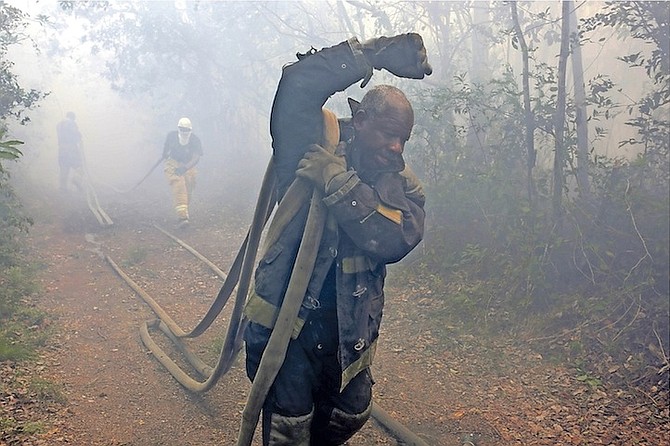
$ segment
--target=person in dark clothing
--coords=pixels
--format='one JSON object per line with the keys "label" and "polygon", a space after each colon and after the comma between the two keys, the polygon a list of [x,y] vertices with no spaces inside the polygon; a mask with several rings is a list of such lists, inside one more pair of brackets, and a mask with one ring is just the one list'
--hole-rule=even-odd
{"label": "person in dark clothing", "polygon": [[64,119],[58,123],[56,128],[57,132],[58,146],[59,150],[58,154],[59,166],[59,187],[62,192],[66,192],[71,176],[74,183],[81,188],[81,179],[83,175],[84,160],[83,157],[82,136],[77,125],[75,114],[69,110]]}
{"label": "person in dark clothing", "polygon": [[[361,43],[354,38],[331,47],[298,55],[298,61],[284,68],[274,100],[271,116],[271,133],[279,199],[283,196],[296,176],[307,179],[323,195],[328,214],[315,263],[284,361],[264,402],[262,420],[263,444],[273,446],[342,445],[365,424],[371,414],[373,381],[370,371],[382,316],[386,265],[401,260],[423,239],[425,196],[420,183],[404,161],[402,154],[414,124],[414,114],[410,103],[402,91],[390,85],[379,85],[369,90],[359,104],[351,99],[352,117],[340,121],[339,135],[343,138],[333,154],[320,145],[328,121],[323,106],[329,97],[362,79],[367,83],[374,69],[385,69],[398,76],[419,79],[431,73],[422,39],[414,33],[389,38],[382,37]],[[285,294],[304,228],[308,207],[306,203],[265,253],[256,268],[254,286],[245,308],[245,315],[250,322],[245,333],[247,375],[253,381]]]}
{"label": "person in dark clothing", "polygon": [[192,124],[189,118],[184,117],[178,120],[178,129],[168,133],[164,144],[163,159],[165,159],[164,170],[165,175],[168,180],[171,190],[175,212],[178,219],[178,227],[183,228],[189,225],[189,204],[195,185],[197,172],[195,168],[203,153],[200,139],[192,131]]}

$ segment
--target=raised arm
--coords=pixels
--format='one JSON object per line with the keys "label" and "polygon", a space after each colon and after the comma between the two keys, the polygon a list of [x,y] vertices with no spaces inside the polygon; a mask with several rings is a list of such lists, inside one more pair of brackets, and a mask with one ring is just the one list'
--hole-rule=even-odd
{"label": "raised arm", "polygon": [[319,51],[312,50],[304,54],[298,54],[298,61],[285,67],[277,89],[272,108],[270,127],[275,164],[279,181],[279,190],[282,195],[294,177],[296,166],[310,144],[319,143],[323,130],[321,109],[327,100],[335,93],[343,90],[362,79],[365,85],[372,75],[373,69],[385,69],[398,76],[419,79],[431,73],[432,69],[428,63],[422,39],[418,34],[411,33],[390,37],[380,37],[361,43],[355,37]]}

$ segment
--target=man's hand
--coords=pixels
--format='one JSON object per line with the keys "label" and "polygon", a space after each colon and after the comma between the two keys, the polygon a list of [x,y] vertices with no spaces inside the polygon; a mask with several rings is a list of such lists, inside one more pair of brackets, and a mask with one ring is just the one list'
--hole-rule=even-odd
{"label": "man's hand", "polygon": [[421,36],[416,33],[400,34],[393,37],[381,37],[368,40],[362,44],[362,51],[372,66],[377,69],[385,69],[397,76],[402,77],[416,79],[422,79],[424,76],[432,74],[432,68],[428,62],[426,50]]}
{"label": "man's hand", "polygon": [[181,176],[185,174],[185,173],[188,169],[184,166],[180,166],[176,168],[175,169],[175,174]]}
{"label": "man's hand", "polygon": [[316,187],[325,192],[331,180],[339,174],[346,172],[346,162],[344,157],[332,154],[322,147],[313,143],[299,163],[296,172],[297,176],[310,180]]}

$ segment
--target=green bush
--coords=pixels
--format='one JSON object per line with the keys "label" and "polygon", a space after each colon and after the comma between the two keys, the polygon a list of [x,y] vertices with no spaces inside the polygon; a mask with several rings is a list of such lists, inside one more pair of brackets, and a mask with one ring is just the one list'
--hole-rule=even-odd
{"label": "green bush", "polygon": [[0,273],[0,320],[10,318],[16,311],[22,299],[34,293],[38,289],[32,277],[32,272],[23,267],[17,266],[10,266]]}

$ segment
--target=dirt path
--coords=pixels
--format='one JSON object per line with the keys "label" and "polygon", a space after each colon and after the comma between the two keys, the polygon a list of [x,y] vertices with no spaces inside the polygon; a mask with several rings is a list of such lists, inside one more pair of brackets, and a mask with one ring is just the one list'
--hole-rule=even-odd
{"label": "dirt path", "polygon": [[[234,445],[249,386],[241,359],[212,390],[203,395],[193,395],[183,389],[150,354],[140,340],[138,327],[153,316],[149,308],[92,249],[91,239],[97,243],[185,329],[191,328],[206,311],[222,282],[212,271],[152,226],[156,222],[170,231],[173,227],[160,216],[144,216],[142,206],[128,204],[107,210],[118,223],[110,229],[101,230],[81,211],[73,222],[59,217],[36,222],[29,238],[33,256],[43,267],[40,278],[44,293],[38,305],[50,314],[57,333],[42,360],[41,377],[62,384],[68,403],[52,417],[52,429],[36,438],[34,444],[90,446],[211,445]],[[593,387],[576,379],[575,371],[551,363],[529,349],[496,340],[484,340],[465,335],[439,336],[425,327],[440,303],[421,286],[406,284],[389,287],[381,340],[373,373],[376,379],[375,398],[379,405],[432,446],[457,446],[465,435],[472,434],[478,446],[509,445],[668,445],[668,416],[639,395],[605,386]],[[201,216],[181,237],[226,272],[244,234],[246,215],[237,215],[231,205]],[[195,351],[212,361],[229,320],[224,313],[207,335],[191,344]],[[372,421],[348,443],[352,446],[389,445],[398,444]]]}

